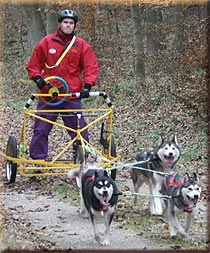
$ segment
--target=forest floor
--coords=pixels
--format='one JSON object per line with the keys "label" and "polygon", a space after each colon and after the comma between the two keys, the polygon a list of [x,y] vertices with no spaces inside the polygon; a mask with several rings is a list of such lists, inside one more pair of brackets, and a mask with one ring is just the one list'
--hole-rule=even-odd
{"label": "forest floor", "polygon": [[[49,250],[92,249],[103,250],[119,249],[128,250],[134,249],[141,250],[198,250],[204,250],[209,244],[207,228],[208,220],[207,204],[210,202],[207,188],[208,178],[207,121],[206,113],[205,96],[199,95],[199,90],[205,90],[205,72],[198,66],[190,66],[189,56],[185,59],[189,65],[189,69],[184,65],[180,65],[181,73],[175,69],[180,63],[172,61],[171,56],[180,59],[175,55],[168,52],[168,65],[160,59],[164,67],[154,78],[148,71],[146,83],[148,93],[141,102],[143,90],[137,91],[133,67],[134,63],[133,45],[130,39],[131,33],[127,12],[125,12],[124,17],[119,19],[123,21],[121,36],[124,40],[120,40],[120,33],[116,37],[116,41],[107,40],[108,33],[101,34],[106,41],[110,41],[110,47],[103,47],[100,62],[105,74],[100,76],[100,81],[93,91],[106,91],[114,105],[113,131],[116,139],[117,152],[121,157],[121,162],[125,164],[134,160],[137,152],[154,149],[160,135],[169,138],[176,133],[181,150],[181,158],[177,165],[177,171],[181,173],[187,172],[191,173],[197,172],[203,188],[202,196],[198,204],[198,211],[190,230],[191,241],[186,241],[180,236],[173,240],[169,236],[168,224],[165,216],[157,217],[150,217],[148,197],[141,197],[134,208],[132,198],[120,196],[111,228],[110,237],[110,245],[106,247],[99,246],[93,238],[91,225],[87,217],[81,217],[78,211],[79,207],[79,195],[73,184],[64,177],[43,177],[29,178],[18,175],[15,184],[9,184],[4,181],[1,182],[0,198],[2,203],[0,213],[0,251],[7,250]],[[23,19],[16,5],[10,5],[6,16],[9,22],[4,22],[5,27],[4,70],[4,86],[0,87],[2,96],[0,110],[1,120],[0,129],[1,137],[0,148],[1,154],[5,152],[9,134],[14,134],[19,141],[23,119],[23,108],[30,95],[35,92],[35,84],[29,80],[25,68],[28,57],[23,51],[17,32],[22,25]],[[51,132],[49,154],[53,156],[60,146],[65,144],[69,137],[56,129]],[[116,183],[120,191],[133,191],[130,175],[128,168],[124,168],[118,172]],[[98,141],[100,134],[99,128],[93,129],[89,139]],[[1,179],[5,177],[5,162],[0,156]],[[88,98],[88,103],[94,108],[102,107],[101,101],[95,102]],[[27,136],[29,141],[33,132],[33,121],[29,118],[30,122]],[[22,29],[24,44],[28,50],[28,43],[25,34]],[[147,187],[142,187],[141,193],[148,192]],[[186,81],[183,77],[185,73],[190,78]],[[192,55],[195,51],[202,55],[200,50],[193,50]],[[110,52],[119,52],[116,57]],[[165,72],[172,62],[172,68]],[[118,45],[120,49],[115,49],[114,45]],[[180,220],[184,222],[185,215]],[[194,30],[188,32],[194,34]],[[19,20],[20,25],[15,23]],[[194,94],[191,99],[190,93]],[[109,62],[103,61],[107,58]],[[88,32],[84,30],[84,35]]]}
{"label": "forest floor", "polygon": [[[201,237],[206,241],[205,231],[202,230],[206,223],[207,215],[207,203],[201,200],[198,205],[198,211],[192,226],[190,234],[192,236],[190,244],[180,238],[175,240],[170,240],[166,217],[149,217],[148,210],[148,199],[144,200],[139,200],[137,207],[132,207],[132,199],[129,197],[120,197],[114,220],[111,226],[110,239],[110,246],[101,246],[93,239],[91,223],[87,217],[82,217],[79,212],[79,197],[77,192],[76,195],[71,182],[71,184],[63,178],[59,184],[69,185],[73,197],[69,198],[66,194],[57,194],[55,181],[59,182],[57,177],[54,181],[50,178],[43,178],[39,177],[27,178],[18,175],[15,184],[4,184],[4,189],[1,193],[3,204],[4,228],[3,243],[0,250],[6,250],[10,249],[15,250],[65,250],[76,249],[109,250],[113,249],[126,250],[163,250],[186,249],[195,249],[193,248],[205,249],[206,244],[200,245]],[[130,179],[119,179],[115,180],[120,190],[132,188]],[[133,215],[137,221],[134,227],[129,226],[128,215]],[[99,223],[101,232],[105,229],[100,218]],[[147,192],[147,186],[142,192]],[[138,230],[137,226],[142,229]]]}
{"label": "forest floor", "polygon": [[[208,201],[207,188],[208,177],[205,165],[206,159],[205,139],[201,130],[198,134],[194,125],[190,123],[192,119],[186,111],[185,125],[191,130],[186,132],[184,127],[180,129],[178,140],[181,144],[182,156],[176,169],[182,172],[189,171],[193,172],[196,167],[203,189],[203,193],[198,205],[198,211],[190,231],[191,241],[185,241],[180,235],[174,240],[170,239],[166,217],[151,217],[149,211],[149,197],[140,198],[136,207],[133,206],[132,197],[126,197],[120,196],[110,234],[110,245],[106,247],[99,246],[93,238],[91,225],[88,219],[80,216],[78,212],[79,206],[79,195],[74,186],[68,182],[66,177],[43,177],[29,178],[18,175],[15,184],[8,184],[3,181],[3,188],[0,194],[2,198],[2,219],[3,237],[2,250],[6,249],[49,250],[84,249],[132,249],[145,250],[156,249],[161,250],[188,249],[203,250],[207,245],[207,205]],[[150,126],[154,125],[155,108],[149,105],[142,110],[142,114],[138,114],[138,110],[125,110],[123,105],[117,107],[114,117],[115,122],[117,151],[121,156],[121,160],[125,164],[131,161],[138,150],[145,149],[148,145],[149,149],[156,144],[150,139],[157,139],[159,131],[153,133],[146,128],[139,130],[132,128],[138,125],[139,121],[144,120],[144,124]],[[13,96],[5,98],[5,105],[1,108],[3,117],[2,131],[3,135],[1,149],[4,154],[9,134],[13,133],[19,138],[22,121],[21,110],[22,102],[15,100],[19,92],[14,90]],[[120,191],[129,191],[134,192],[130,177],[130,169],[126,167],[119,170],[116,183]],[[58,147],[56,143],[65,144],[60,139],[69,140],[67,135],[53,128],[50,137],[50,152],[53,156]],[[161,116],[166,120],[163,126],[161,121],[156,121],[156,127],[160,124],[159,128],[166,128],[169,123],[164,106],[158,109],[163,109]],[[1,158],[2,179],[5,175],[5,162]],[[28,133],[29,140],[33,130],[33,123],[31,120]],[[95,133],[100,131],[96,129],[89,133],[92,141],[95,137]],[[166,108],[171,112],[176,109],[171,105]],[[149,191],[144,186],[141,192]],[[205,123],[199,122],[205,130]],[[149,133],[155,134],[153,138]],[[145,117],[146,113],[151,117]],[[146,141],[141,142],[142,138]]]}
{"label": "forest floor", "polygon": [[[203,194],[198,206],[198,211],[190,231],[191,241],[185,241],[180,235],[174,240],[170,239],[166,217],[151,217],[149,211],[149,197],[140,198],[136,207],[133,206],[132,197],[124,197],[120,195],[114,220],[111,227],[110,240],[110,245],[106,247],[99,246],[93,238],[91,225],[88,219],[80,216],[78,212],[79,206],[79,195],[74,185],[70,184],[65,177],[43,177],[29,178],[18,175],[15,184],[8,184],[3,181],[3,188],[0,194],[2,198],[2,217],[3,237],[2,250],[10,249],[45,250],[88,249],[130,249],[147,250],[156,249],[160,250],[189,249],[202,250],[206,248],[208,240],[207,235],[207,185],[208,179],[205,167],[206,156],[205,141],[201,142],[203,135],[202,131],[197,134],[195,126],[190,123],[192,119],[187,111],[185,121],[192,129],[187,132],[180,127],[178,139],[181,144],[182,157],[178,164],[177,169],[182,172],[191,170],[193,172],[195,167],[203,187]],[[154,125],[155,108],[149,105],[142,110],[142,114],[138,114],[138,110],[133,110],[128,107],[126,112],[123,105],[115,108],[114,123],[116,134],[117,154],[119,153],[124,164],[132,160],[137,151],[149,147],[155,146],[151,139],[157,139],[158,131],[151,137],[147,128],[139,130],[132,128],[138,125],[139,121],[144,120],[144,124],[150,126]],[[4,154],[9,134],[13,133],[19,138],[22,121],[21,110],[23,102],[18,101],[19,91],[13,90],[13,96],[6,97],[4,106],[2,106],[2,131],[3,135],[1,149]],[[116,183],[120,191],[133,191],[133,187],[131,182],[129,168],[125,167],[119,170]],[[61,131],[53,128],[50,137],[50,152],[53,156],[58,147],[56,143],[63,144],[61,137],[68,141],[68,136]],[[167,119],[163,125],[162,121],[156,121],[156,127],[165,128],[169,123],[164,106],[159,108],[163,119]],[[30,139],[33,129],[33,123],[31,120],[27,134]],[[5,175],[5,162],[1,158],[2,179]],[[97,128],[90,132],[91,140],[95,139],[95,133],[100,132]],[[171,112],[176,109],[171,105],[166,108]],[[147,187],[142,187],[141,192],[148,192]],[[205,130],[205,122],[201,124]],[[197,141],[199,145],[199,151],[196,145]],[[151,116],[145,118],[146,114]],[[141,142],[142,138],[146,141]]]}

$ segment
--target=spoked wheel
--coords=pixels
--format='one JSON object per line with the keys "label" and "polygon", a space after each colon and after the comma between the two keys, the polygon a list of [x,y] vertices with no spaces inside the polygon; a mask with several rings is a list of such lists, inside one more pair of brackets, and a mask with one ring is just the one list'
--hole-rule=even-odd
{"label": "spoked wheel", "polygon": [[[82,164],[84,162],[85,158],[84,154],[83,153],[82,145],[77,143],[78,144],[74,144],[73,149],[74,149],[73,153],[74,151],[74,164]],[[78,177],[76,177],[76,184],[79,190],[81,188],[80,181]]]}
{"label": "spoked wheel", "polygon": [[[104,126],[104,122],[102,122],[101,129],[100,143],[103,147],[103,153],[105,154],[109,154],[109,141],[108,141],[106,136],[104,139],[104,131],[105,133]],[[116,146],[115,139],[113,135],[112,134],[111,147],[111,156],[113,157],[117,157]],[[114,181],[116,178],[116,169],[112,169],[114,170],[111,170],[111,177]]]}
{"label": "spoked wheel", "polygon": [[[10,183],[14,183],[16,178],[17,170],[17,163],[15,163],[9,160],[7,160],[6,165],[6,180]],[[17,142],[15,136],[9,136],[9,139],[7,144],[6,155],[13,158],[17,158],[18,151],[17,150]]]}
{"label": "spoked wheel", "polygon": [[83,150],[81,145],[76,145],[75,153],[74,160],[74,164],[82,164],[84,161],[84,157]]}
{"label": "spoked wheel", "polygon": [[[112,136],[111,147],[111,156],[113,157],[117,157],[116,146],[116,144],[114,136]],[[117,170],[116,169],[112,169],[114,170],[111,170],[111,177],[114,181],[116,178],[116,174]]]}
{"label": "spoked wheel", "polygon": [[[52,99],[51,101],[47,101],[44,97],[40,97],[40,98],[44,103],[53,107],[53,106],[57,106],[61,104],[66,100],[67,96],[65,96],[61,99],[58,102],[57,99],[58,95],[60,94],[62,90],[65,90],[65,94],[68,94],[69,92],[69,87],[67,83],[63,78],[56,76],[52,76],[45,78],[45,80],[49,89],[48,93],[52,95]],[[56,80],[61,82],[62,84],[61,86],[57,87],[53,85],[49,82],[51,80]],[[39,91],[38,89],[38,93],[41,93],[40,89]]]}

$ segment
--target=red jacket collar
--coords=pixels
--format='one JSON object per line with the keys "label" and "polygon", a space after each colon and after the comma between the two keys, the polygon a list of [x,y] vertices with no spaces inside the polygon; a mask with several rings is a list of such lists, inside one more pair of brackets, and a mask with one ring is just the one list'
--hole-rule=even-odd
{"label": "red jacket collar", "polygon": [[64,34],[60,29],[59,27],[56,31],[56,37],[60,38],[63,43],[67,43],[72,40],[72,39],[74,35],[74,33],[69,35]]}

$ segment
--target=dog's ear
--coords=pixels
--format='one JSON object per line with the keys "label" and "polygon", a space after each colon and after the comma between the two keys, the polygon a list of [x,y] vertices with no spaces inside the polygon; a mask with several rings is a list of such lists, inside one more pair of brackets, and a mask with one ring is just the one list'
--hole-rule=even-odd
{"label": "dog's ear", "polygon": [[164,141],[163,137],[160,135],[159,138],[158,142],[158,146],[162,145],[162,144]]}
{"label": "dog's ear", "polygon": [[172,139],[172,143],[173,141],[177,146],[178,144],[177,135],[175,133]]}
{"label": "dog's ear", "polygon": [[194,179],[194,180],[199,182],[199,181],[198,177],[196,173],[193,173]]}
{"label": "dog's ear", "polygon": [[107,177],[108,177],[108,173],[106,169],[104,169],[104,176]]}
{"label": "dog's ear", "polygon": [[98,171],[96,169],[95,174],[95,178],[99,177],[98,176]]}
{"label": "dog's ear", "polygon": [[183,177],[183,183],[185,183],[190,180],[189,174],[186,172]]}

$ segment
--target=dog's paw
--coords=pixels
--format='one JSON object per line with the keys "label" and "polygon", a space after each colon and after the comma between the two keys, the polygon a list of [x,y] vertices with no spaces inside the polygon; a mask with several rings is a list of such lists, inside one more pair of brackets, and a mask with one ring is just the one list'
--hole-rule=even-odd
{"label": "dog's paw", "polygon": [[190,238],[189,234],[184,231],[179,231],[179,234],[184,237],[185,240],[189,240]]}
{"label": "dog's paw", "polygon": [[172,239],[176,239],[177,235],[175,231],[174,232],[170,232],[170,236]]}
{"label": "dog's paw", "polygon": [[162,209],[157,209],[152,212],[151,213],[152,216],[161,216],[163,213]]}
{"label": "dog's paw", "polygon": [[80,215],[85,215],[87,213],[85,209],[81,208],[79,210]]}
{"label": "dog's paw", "polygon": [[108,246],[109,244],[109,240],[106,238],[104,239],[100,242],[100,245],[104,246]]}
{"label": "dog's paw", "polygon": [[169,228],[170,236],[173,240],[174,239],[177,237],[177,230],[176,230],[174,225],[172,221],[172,220],[169,219]]}
{"label": "dog's paw", "polygon": [[192,239],[189,235],[185,235],[184,238],[185,241],[192,241]]}
{"label": "dog's paw", "polygon": [[150,211],[152,216],[161,216],[163,212],[162,206],[159,204],[155,204],[157,205],[151,205],[150,207]]}
{"label": "dog's paw", "polygon": [[95,235],[94,236],[95,240],[99,243],[101,243],[101,236],[97,234]]}

